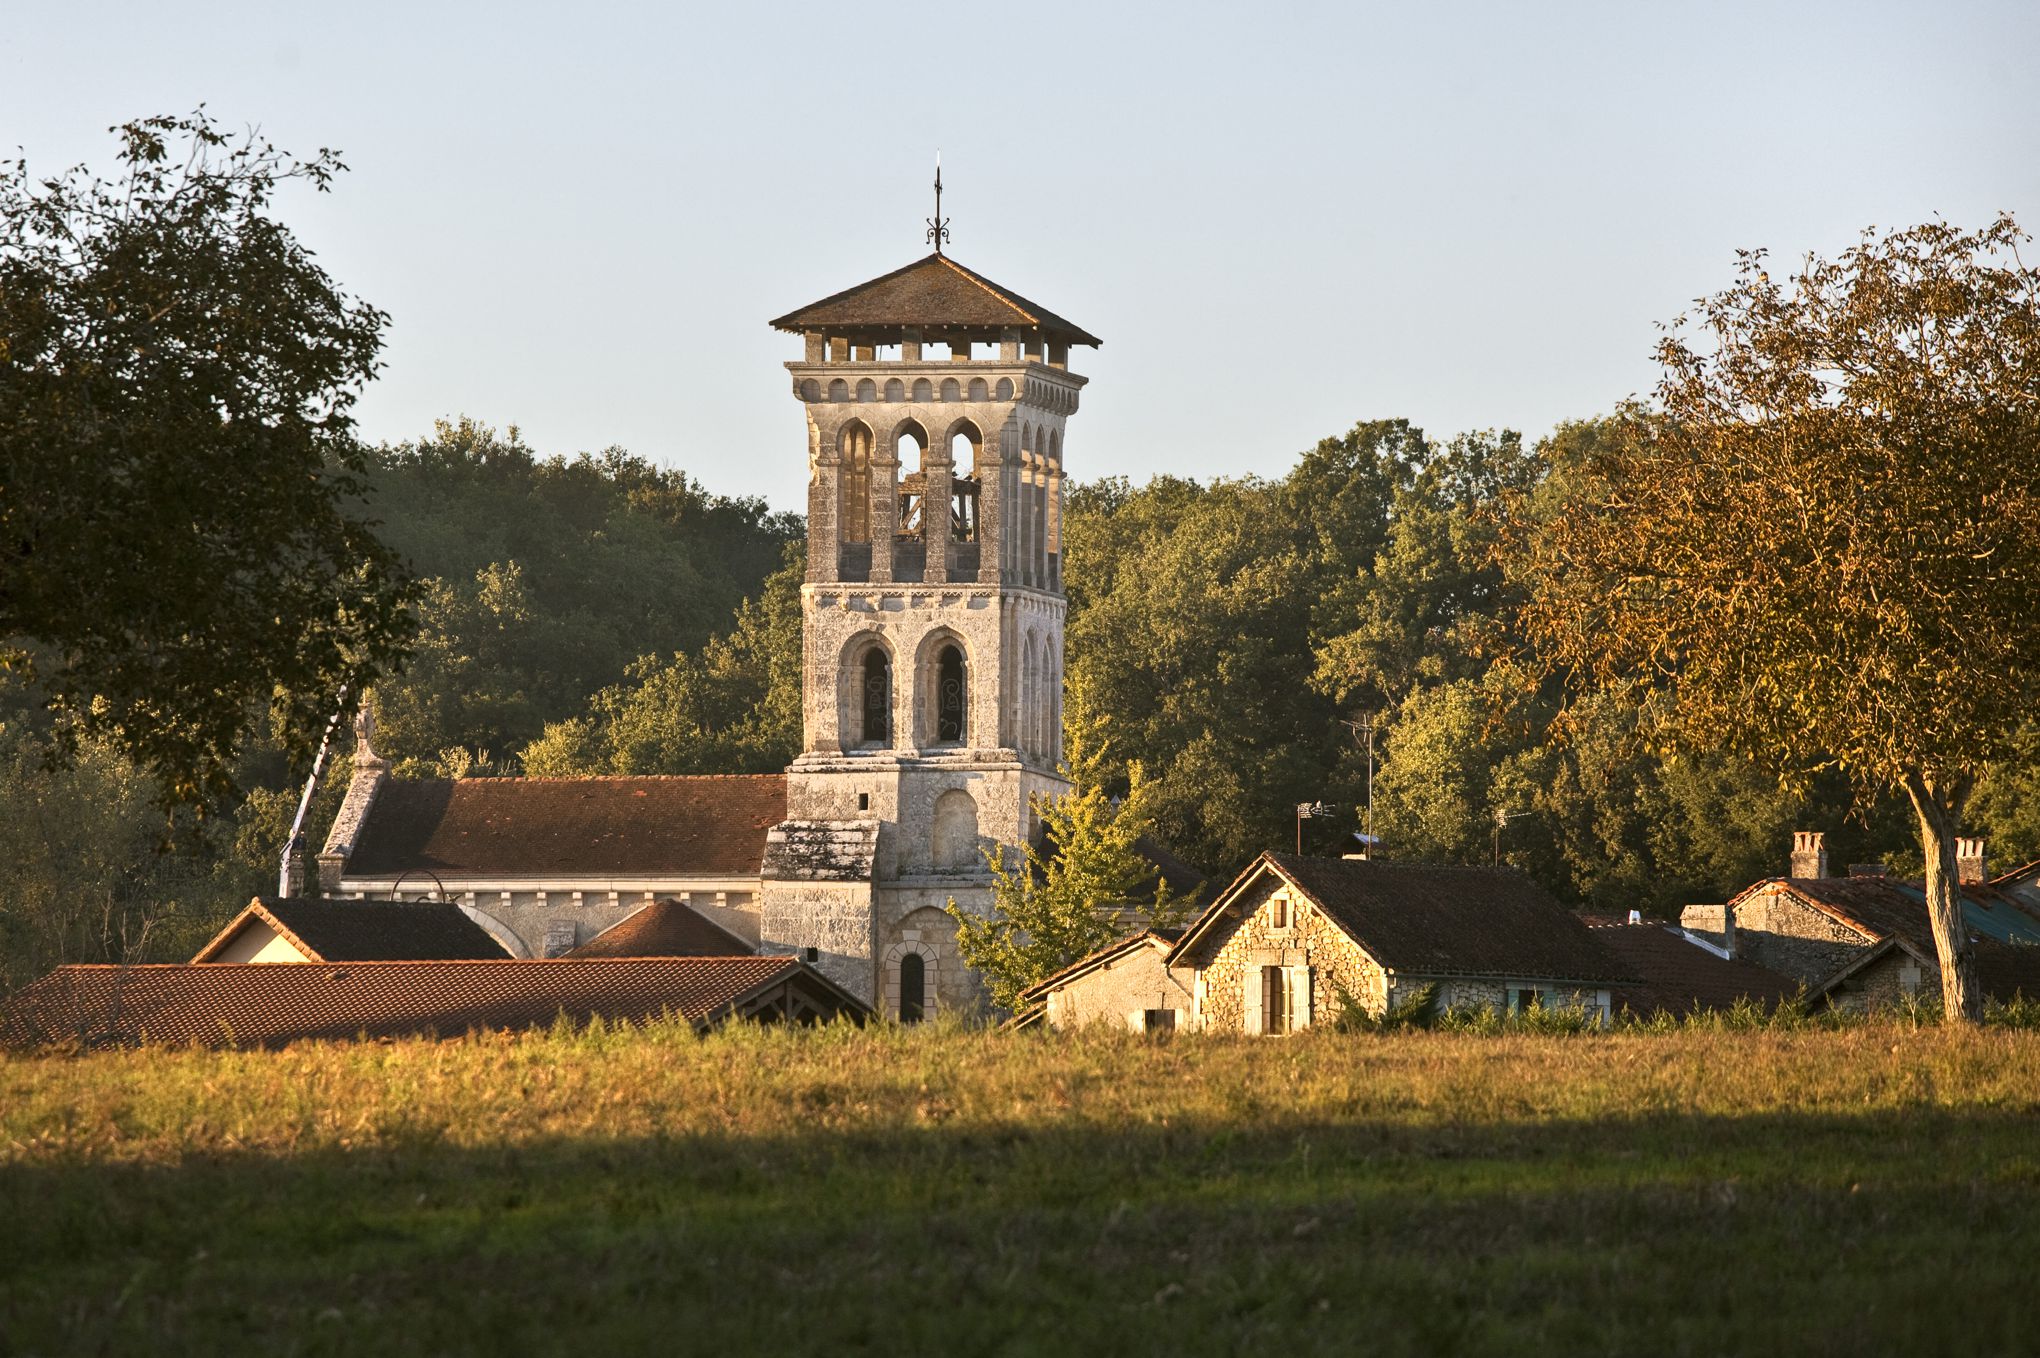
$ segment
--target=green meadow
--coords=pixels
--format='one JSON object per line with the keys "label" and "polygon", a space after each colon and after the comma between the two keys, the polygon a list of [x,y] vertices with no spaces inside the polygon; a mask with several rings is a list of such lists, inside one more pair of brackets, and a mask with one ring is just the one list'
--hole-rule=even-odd
{"label": "green meadow", "polygon": [[2030,1353],[2040,1348],[2040,1032],[1868,1025],[1614,1034],[1308,1033],[1290,1040],[1015,1034],[955,1028],[723,1032],[701,1039],[679,1026],[221,1053],[153,1050],[0,1059],[0,1354],[1199,1353],[1455,1354]]}

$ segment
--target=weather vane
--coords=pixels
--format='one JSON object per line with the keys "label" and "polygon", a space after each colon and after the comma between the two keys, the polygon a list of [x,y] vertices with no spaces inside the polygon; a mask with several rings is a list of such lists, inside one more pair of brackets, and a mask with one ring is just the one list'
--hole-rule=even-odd
{"label": "weather vane", "polygon": [[943,188],[941,175],[940,154],[938,149],[936,159],[936,173],[934,182],[935,200],[935,216],[928,220],[927,240],[933,243],[936,254],[941,254],[943,244],[949,239],[950,235],[947,219],[941,215],[941,199]]}

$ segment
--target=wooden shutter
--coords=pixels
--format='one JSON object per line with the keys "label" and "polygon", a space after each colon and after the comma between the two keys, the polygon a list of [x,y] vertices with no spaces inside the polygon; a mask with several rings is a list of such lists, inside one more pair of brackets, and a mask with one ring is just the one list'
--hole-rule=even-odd
{"label": "wooden shutter", "polygon": [[1311,969],[1307,966],[1284,968],[1288,990],[1290,1023],[1291,1030],[1299,1030],[1309,1027],[1312,1019],[1312,984]]}
{"label": "wooden shutter", "polygon": [[1244,1015],[1243,1024],[1245,1032],[1252,1035],[1262,1034],[1265,1029],[1263,1002],[1264,975],[1262,967],[1250,966],[1244,970],[1243,981]]}

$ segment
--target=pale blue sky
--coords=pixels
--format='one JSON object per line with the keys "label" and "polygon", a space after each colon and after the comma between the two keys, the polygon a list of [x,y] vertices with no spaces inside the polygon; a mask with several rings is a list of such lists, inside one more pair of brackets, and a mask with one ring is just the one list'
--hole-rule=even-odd
{"label": "pale blue sky", "polygon": [[2040,229],[2040,4],[1855,4],[805,5],[7,3],[0,7],[0,147],[22,146],[36,168],[109,160],[107,124],[204,102],[224,121],[255,122],[288,149],[342,148],[353,169],[328,200],[288,199],[284,212],[344,284],[393,313],[385,372],[360,409],[371,438],[405,439],[450,413],[519,426],[542,452],[621,446],[694,473],[714,489],[802,506],[803,426],[779,364],[798,352],[766,319],[920,256],[933,148],[943,148],[956,258],[1103,336],[1075,365],[1093,379],[1066,454],[1073,476],[1281,473],[1301,448],[1362,418],[1407,415],[1435,435],[1502,425],[1537,433],[1650,388],[1655,324],[1727,280],[1736,246],[1834,252],[1866,224],[1978,223],[2002,208]]}

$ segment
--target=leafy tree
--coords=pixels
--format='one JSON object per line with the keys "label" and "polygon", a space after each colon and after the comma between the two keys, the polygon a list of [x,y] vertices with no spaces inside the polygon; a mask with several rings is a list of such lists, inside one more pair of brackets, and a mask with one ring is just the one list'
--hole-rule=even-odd
{"label": "leafy tree", "polygon": [[1698,327],[1680,323],[1660,346],[1659,413],[1630,412],[1626,437],[1596,457],[1570,510],[1521,533],[1516,569],[1533,598],[1522,619],[1546,666],[1603,686],[1634,686],[1660,749],[1723,749],[1765,762],[1798,787],[1824,767],[1842,772],[1866,802],[1882,790],[1902,792],[1915,813],[1948,1016],[1973,1020],[1982,1004],[1956,893],[1954,839],[1979,776],[2012,753],[2040,684],[2040,362],[2040,275],[2016,259],[2022,235],[2008,216],[1973,234],[1938,222],[1863,240],[1833,262],[1811,257],[1787,286],[1770,279],[1761,251],[1742,254],[1734,286],[1699,303]]}
{"label": "leafy tree", "polygon": [[993,876],[993,912],[981,915],[949,902],[945,910],[956,921],[958,949],[965,962],[984,977],[995,1006],[1014,1011],[1024,990],[1123,935],[1128,912],[1139,913],[1151,927],[1168,927],[1181,915],[1182,905],[1137,846],[1146,825],[1145,801],[1149,788],[1137,763],[1128,766],[1129,795],[1121,802],[1109,797],[1101,781],[1107,747],[1102,737],[1108,720],[1097,712],[1082,685],[1072,685],[1065,707],[1071,792],[1037,806],[1045,831],[1044,847],[1027,846],[1011,857],[1004,846],[996,846],[987,857]]}
{"label": "leafy tree", "polygon": [[732,631],[709,641],[697,654],[676,653],[666,662],[647,655],[632,666],[626,681],[595,694],[585,715],[547,724],[541,737],[523,749],[524,770],[538,776],[776,771],[792,760],[801,748],[802,615],[800,589],[805,572],[805,553],[797,544],[788,546],[783,567],[766,580],[761,596],[740,606]]}
{"label": "leafy tree", "polygon": [[[678,470],[660,469],[617,449],[571,458],[538,456],[518,436],[466,418],[439,422],[428,438],[375,451],[370,471],[389,516],[380,532],[422,578],[419,641],[404,674],[380,682],[376,697],[384,751],[417,767],[497,768],[548,728],[584,714],[593,695],[610,688],[636,686],[629,673],[648,656],[700,651],[770,573],[797,534],[797,520],[768,511],[761,501],[713,496]],[[797,685],[787,700],[798,711]]]}
{"label": "leafy tree", "polygon": [[291,752],[308,752],[342,687],[389,668],[410,632],[396,560],[356,511],[366,465],[353,433],[352,403],[376,370],[384,313],[343,293],[270,211],[277,190],[295,180],[324,192],[343,165],[332,151],[297,161],[250,134],[232,139],[202,112],[123,125],[115,179],[90,178],[82,167],[38,181],[22,159],[0,165],[0,665],[38,683],[45,705],[67,719],[47,727],[58,753],[78,754],[81,740],[103,738],[148,769],[163,800],[190,805],[223,799],[253,711],[272,706]]}

